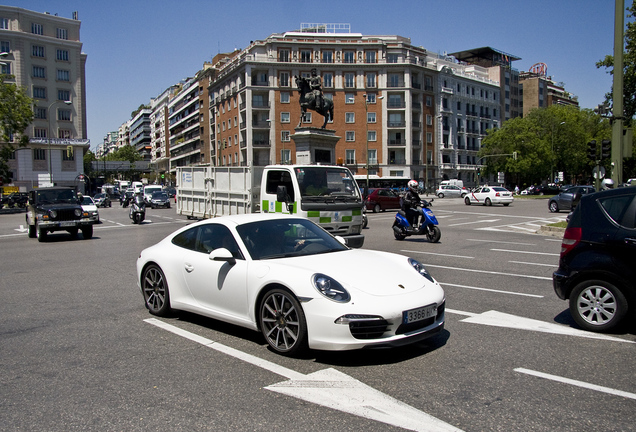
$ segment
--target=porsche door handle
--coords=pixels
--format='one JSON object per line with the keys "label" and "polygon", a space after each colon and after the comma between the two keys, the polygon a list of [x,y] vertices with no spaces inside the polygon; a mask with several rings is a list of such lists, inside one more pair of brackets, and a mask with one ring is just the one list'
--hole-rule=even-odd
{"label": "porsche door handle", "polygon": [[190,273],[191,272],[194,270],[194,266],[190,264],[186,263],[184,265],[186,272]]}

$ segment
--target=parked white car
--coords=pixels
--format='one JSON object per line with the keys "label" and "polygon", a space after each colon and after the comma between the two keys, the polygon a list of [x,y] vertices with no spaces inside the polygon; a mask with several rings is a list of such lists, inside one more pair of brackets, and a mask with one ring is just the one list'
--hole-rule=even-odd
{"label": "parked white car", "polygon": [[[156,244],[142,251],[137,262],[137,281],[149,313],[165,317],[172,310],[184,310],[262,332],[264,338],[274,351],[288,355],[300,352],[306,348],[326,350],[348,350],[369,347],[392,347],[416,342],[438,333],[444,326],[445,295],[443,289],[419,262],[406,256],[380,251],[348,248],[342,238],[336,238],[308,219],[287,215],[259,213],[227,216],[205,220],[183,227]],[[390,269],[390,271],[369,271],[369,269]]]}
{"label": "parked white car", "polygon": [[478,204],[490,206],[494,204],[502,204],[507,206],[514,201],[513,193],[505,188],[498,186],[481,186],[466,195],[464,199],[465,205]]}
{"label": "parked white car", "polygon": [[461,197],[465,195],[465,193],[461,187],[453,185],[442,185],[436,190],[436,194],[439,198],[452,197]]}

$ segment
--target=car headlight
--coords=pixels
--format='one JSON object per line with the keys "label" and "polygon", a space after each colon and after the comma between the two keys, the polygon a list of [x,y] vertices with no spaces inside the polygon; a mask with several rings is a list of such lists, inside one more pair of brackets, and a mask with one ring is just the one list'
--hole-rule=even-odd
{"label": "car headlight", "polygon": [[345,303],[349,301],[351,297],[347,290],[343,288],[341,284],[334,279],[324,274],[314,274],[312,277],[312,282],[314,286],[322,295],[331,300],[338,302]]}
{"label": "car headlight", "polygon": [[81,217],[82,215],[82,209],[78,209],[80,208],[74,210],[74,213],[76,217]]}
{"label": "car headlight", "polygon": [[57,217],[57,212],[54,210],[50,210],[49,213],[50,218],[52,219],[56,219]]}
{"label": "car headlight", "polygon": [[420,274],[432,282],[436,282],[433,278],[428,272],[423,264],[418,261],[408,257],[408,261],[411,266]]}

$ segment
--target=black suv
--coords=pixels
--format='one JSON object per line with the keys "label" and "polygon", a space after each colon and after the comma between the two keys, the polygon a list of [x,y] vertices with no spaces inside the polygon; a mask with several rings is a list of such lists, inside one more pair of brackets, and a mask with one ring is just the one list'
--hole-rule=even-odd
{"label": "black suv", "polygon": [[28,237],[33,238],[37,237],[39,241],[44,241],[48,233],[63,230],[69,232],[74,238],[81,229],[84,239],[92,238],[94,221],[90,219],[90,215],[82,209],[81,202],[74,189],[63,187],[48,187],[33,190],[29,192],[28,205],[26,216],[26,221],[28,228]]}
{"label": "black suv", "polygon": [[636,302],[636,187],[625,187],[591,194],[583,195],[571,216],[563,238],[559,267],[553,274],[553,286],[558,297],[569,302],[570,311],[577,324],[583,329],[600,332],[610,330],[619,324],[628,315],[633,317]]}

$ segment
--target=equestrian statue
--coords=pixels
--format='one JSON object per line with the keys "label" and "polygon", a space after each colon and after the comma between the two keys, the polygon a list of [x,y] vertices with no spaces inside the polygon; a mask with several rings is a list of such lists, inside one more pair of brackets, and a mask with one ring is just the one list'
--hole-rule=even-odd
{"label": "equestrian statue", "polygon": [[329,119],[333,119],[333,101],[324,97],[322,90],[322,83],[321,78],[317,76],[316,69],[312,69],[310,78],[298,77],[296,75],[295,80],[300,96],[301,115],[297,127],[300,127],[305,114],[308,109],[313,110],[324,117],[324,123],[321,128],[324,130]]}

